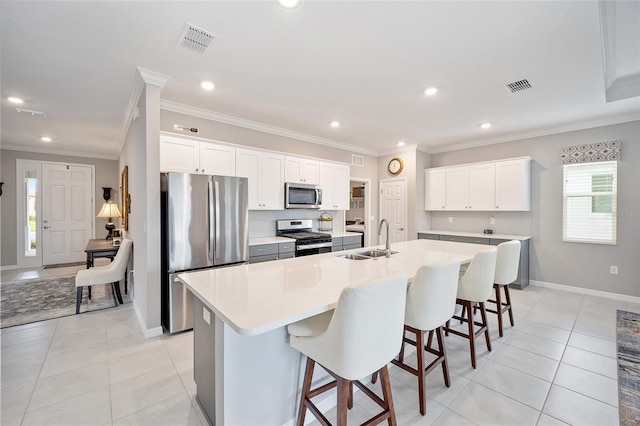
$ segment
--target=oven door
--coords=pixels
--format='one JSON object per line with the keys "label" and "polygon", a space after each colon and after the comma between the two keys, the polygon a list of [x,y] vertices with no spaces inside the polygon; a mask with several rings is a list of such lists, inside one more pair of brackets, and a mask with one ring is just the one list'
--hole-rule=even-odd
{"label": "oven door", "polygon": [[332,242],[320,242],[322,243],[302,244],[296,244],[296,250],[295,255],[296,257],[316,254],[327,253],[332,251]]}
{"label": "oven door", "polygon": [[319,209],[322,203],[322,191],[319,186],[314,185],[291,183],[285,183],[285,208],[289,209],[300,208],[308,208]]}

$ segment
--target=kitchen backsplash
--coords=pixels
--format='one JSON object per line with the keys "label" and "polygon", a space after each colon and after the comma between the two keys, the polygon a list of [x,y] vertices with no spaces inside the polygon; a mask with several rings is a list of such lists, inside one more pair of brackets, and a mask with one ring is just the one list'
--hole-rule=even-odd
{"label": "kitchen backsplash", "polygon": [[[530,212],[451,212],[432,212],[431,219],[431,229],[435,230],[469,232],[477,232],[482,233],[484,229],[492,229],[494,233],[531,236],[531,221]],[[492,226],[490,223],[490,217],[493,217],[495,222]],[[453,217],[453,223],[449,222],[449,217]]]}
{"label": "kitchen backsplash", "polygon": [[344,231],[345,221],[345,211],[340,211],[301,209],[290,209],[278,211],[249,211],[249,238],[270,237],[275,236],[276,232],[276,221],[284,219],[312,219],[314,232],[318,229],[318,219],[322,213],[330,213],[333,217],[333,230],[340,232]]}

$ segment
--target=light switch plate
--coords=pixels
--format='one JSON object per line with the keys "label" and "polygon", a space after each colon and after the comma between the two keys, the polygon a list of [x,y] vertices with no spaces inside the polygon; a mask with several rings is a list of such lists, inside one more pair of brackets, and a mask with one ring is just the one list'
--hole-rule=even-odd
{"label": "light switch plate", "polygon": [[211,324],[211,314],[204,306],[203,309],[203,318],[205,322],[209,325]]}
{"label": "light switch plate", "polygon": [[449,223],[453,223],[453,217],[449,217],[448,220]]}

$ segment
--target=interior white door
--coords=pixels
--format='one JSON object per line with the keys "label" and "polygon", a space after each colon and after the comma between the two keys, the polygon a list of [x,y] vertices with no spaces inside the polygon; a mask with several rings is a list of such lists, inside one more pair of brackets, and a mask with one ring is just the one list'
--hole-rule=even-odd
{"label": "interior white door", "polygon": [[[389,220],[389,231],[391,243],[407,241],[407,203],[406,186],[407,184],[405,179],[399,179],[397,180],[391,180],[381,181],[380,212],[380,218]],[[383,244],[386,242],[384,234],[384,227],[382,235],[379,239],[379,244]]]}
{"label": "interior white door", "polygon": [[92,238],[93,220],[92,197],[93,177],[91,167],[84,166],[44,163],[42,167],[42,176],[43,180],[42,191],[43,264],[44,265],[82,261],[86,259],[85,248],[88,240]]}

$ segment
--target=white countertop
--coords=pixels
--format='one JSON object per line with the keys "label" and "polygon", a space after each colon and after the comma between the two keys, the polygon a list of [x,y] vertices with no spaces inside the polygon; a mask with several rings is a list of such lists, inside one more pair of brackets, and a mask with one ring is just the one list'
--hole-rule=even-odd
{"label": "white countertop", "polygon": [[269,237],[249,238],[249,246],[272,244],[279,243],[294,242],[295,240],[286,237],[282,237],[272,236],[274,237]]}
{"label": "white countertop", "polygon": [[329,234],[333,237],[335,238],[339,237],[354,236],[363,235],[359,232],[341,231],[334,231],[330,232],[326,232]]}
{"label": "white countertop", "polygon": [[423,231],[425,230],[420,230],[416,232],[419,233],[436,234],[443,235],[460,236],[473,237],[492,238],[496,239],[517,240],[527,240],[531,238],[530,236],[515,235],[507,234],[496,234],[498,233],[489,234],[469,232],[451,231],[433,230]]}
{"label": "white countertop", "polygon": [[180,274],[179,278],[207,307],[239,334],[246,335],[261,334],[334,308],[342,289],[346,286],[371,281],[384,276],[396,273],[404,273],[412,278],[421,265],[452,257],[459,258],[463,264],[469,262],[477,252],[490,249],[482,245],[422,239],[392,244],[392,250],[399,252],[388,258],[361,260],[351,260],[338,257],[340,254],[358,252],[366,249],[360,249],[280,260],[276,262],[267,262],[206,270]]}
{"label": "white countertop", "polygon": [[360,233],[363,233],[365,230],[365,225],[363,224],[355,224],[351,225],[346,225],[345,228],[348,231],[352,231]]}

